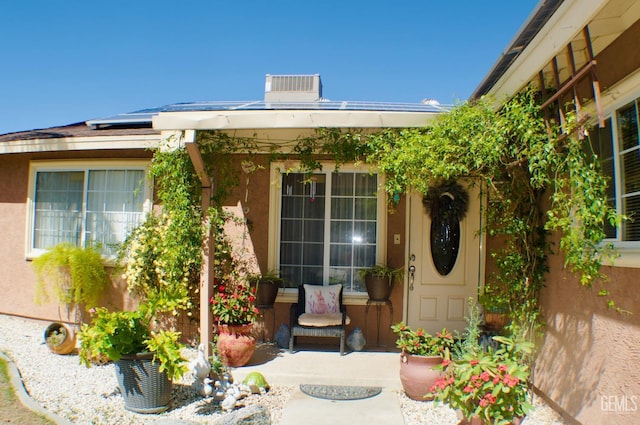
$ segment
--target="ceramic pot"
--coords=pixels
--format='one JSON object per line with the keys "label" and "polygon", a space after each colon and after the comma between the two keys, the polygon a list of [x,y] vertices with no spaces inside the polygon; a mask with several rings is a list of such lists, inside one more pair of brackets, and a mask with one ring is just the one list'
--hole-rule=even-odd
{"label": "ceramic pot", "polygon": [[254,352],[256,347],[256,340],[251,334],[253,324],[235,325],[218,324],[218,337],[216,345],[218,353],[223,364],[229,367],[238,367],[247,364]]}
{"label": "ceramic pot", "polygon": [[76,347],[76,336],[75,331],[64,323],[54,322],[47,326],[44,332],[44,339],[49,349],[56,354],[68,354],[74,351]]}
{"label": "ceramic pot", "polygon": [[[478,416],[474,416],[470,419],[464,418],[457,424],[460,425],[491,425],[492,423],[493,422],[488,422],[482,419]],[[517,417],[512,420],[511,424],[514,425],[520,425],[522,422],[523,418],[519,418]]]}
{"label": "ceramic pot", "polygon": [[443,360],[440,356],[423,356],[408,354],[409,353],[401,353],[400,374],[400,379],[404,390],[407,396],[414,400],[420,401],[431,400],[424,397],[430,390],[433,385],[442,372],[433,368],[441,364]]}
{"label": "ceramic pot", "polygon": [[256,296],[256,300],[255,304],[259,307],[268,307],[273,306],[277,297],[279,288],[280,286],[280,282],[276,280],[270,280],[262,279],[258,281]]}
{"label": "ceramic pot", "polygon": [[493,312],[489,312],[485,311],[484,316],[487,327],[492,330],[497,331],[501,331],[509,322],[509,317],[506,313]]}
{"label": "ceramic pot", "polygon": [[388,276],[379,276],[367,275],[365,278],[365,283],[367,292],[370,300],[377,301],[385,301],[389,299],[391,292],[391,287]]}

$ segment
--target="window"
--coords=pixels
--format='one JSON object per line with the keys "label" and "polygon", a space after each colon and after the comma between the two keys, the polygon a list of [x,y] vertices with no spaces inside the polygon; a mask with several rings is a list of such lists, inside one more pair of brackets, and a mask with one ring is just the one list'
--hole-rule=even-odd
{"label": "window", "polygon": [[64,242],[82,246],[98,246],[106,256],[115,255],[117,247],[134,227],[143,221],[146,213],[150,208],[150,191],[146,182],[146,162],[135,161],[125,163],[81,162],[32,162],[30,174],[29,218],[27,255],[36,255],[43,250]]}
{"label": "window", "polygon": [[346,292],[358,293],[366,290],[357,270],[377,264],[381,253],[379,249],[381,235],[379,217],[383,216],[379,208],[384,208],[384,201],[378,192],[379,176],[368,172],[346,170],[342,167],[339,173],[323,172],[310,175],[299,173],[281,174],[278,193],[279,215],[278,220],[277,269],[291,288],[305,283],[322,284],[342,283]]}
{"label": "window", "polygon": [[628,241],[640,241],[640,216],[638,213],[640,210],[640,157],[638,107],[638,100],[637,100],[617,111],[616,115],[618,127],[618,139],[619,159],[621,171],[620,184],[622,212],[631,218],[623,224],[622,235],[622,239]]}
{"label": "window", "polygon": [[620,213],[631,219],[623,222],[619,229],[609,225],[605,229],[607,238],[617,243],[618,247],[638,247],[637,243],[629,244],[635,242],[640,242],[640,129],[638,112],[640,99],[636,99],[615,111],[610,118],[605,119],[605,127],[592,130],[591,135],[591,146],[599,158],[603,172],[610,178],[607,193],[607,200]]}

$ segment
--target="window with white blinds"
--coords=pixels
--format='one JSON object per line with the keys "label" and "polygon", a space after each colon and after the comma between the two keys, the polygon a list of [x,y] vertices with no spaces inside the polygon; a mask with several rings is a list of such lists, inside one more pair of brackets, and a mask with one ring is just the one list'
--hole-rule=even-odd
{"label": "window with white blinds", "polygon": [[115,255],[118,245],[125,240],[130,231],[144,220],[145,215],[150,206],[150,192],[146,179],[146,165],[102,164],[97,163],[71,164],[65,169],[65,164],[33,163],[31,173],[29,235],[28,254],[35,254],[64,242],[82,246],[96,246],[107,256]]}

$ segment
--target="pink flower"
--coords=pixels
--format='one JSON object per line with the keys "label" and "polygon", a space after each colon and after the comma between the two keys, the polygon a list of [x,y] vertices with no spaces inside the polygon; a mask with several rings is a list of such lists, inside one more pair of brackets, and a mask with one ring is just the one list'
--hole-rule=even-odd
{"label": "pink flower", "polygon": [[481,373],[480,377],[484,382],[488,382],[490,379],[490,374],[486,371],[485,371]]}
{"label": "pink flower", "polygon": [[519,383],[519,379],[518,377],[514,377],[508,374],[504,376],[503,380],[504,384],[510,387],[513,387]]}
{"label": "pink flower", "polygon": [[463,392],[468,393],[470,393],[474,391],[474,388],[468,385],[464,387]]}
{"label": "pink flower", "polygon": [[477,365],[479,362],[480,361],[473,359],[475,360],[471,360],[470,363],[473,366]]}
{"label": "pink flower", "polygon": [[490,393],[487,393],[484,397],[483,399],[488,400],[486,401],[490,404],[494,404],[496,402],[497,398]]}

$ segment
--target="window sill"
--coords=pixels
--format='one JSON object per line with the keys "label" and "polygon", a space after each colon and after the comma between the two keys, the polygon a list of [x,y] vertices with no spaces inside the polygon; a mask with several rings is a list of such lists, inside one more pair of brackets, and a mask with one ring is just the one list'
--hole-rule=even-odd
{"label": "window sill", "polygon": [[618,247],[617,249],[620,256],[616,258],[611,261],[604,261],[603,265],[614,267],[640,268],[640,248],[626,248]]}
{"label": "window sill", "polygon": [[[358,293],[345,293],[343,297],[343,305],[366,305],[369,296],[365,293],[360,294]],[[291,304],[297,302],[298,298],[297,292],[290,292],[280,293],[276,299],[276,303],[287,303]]]}

